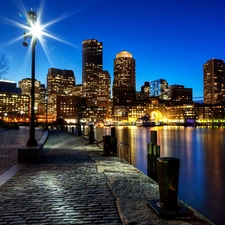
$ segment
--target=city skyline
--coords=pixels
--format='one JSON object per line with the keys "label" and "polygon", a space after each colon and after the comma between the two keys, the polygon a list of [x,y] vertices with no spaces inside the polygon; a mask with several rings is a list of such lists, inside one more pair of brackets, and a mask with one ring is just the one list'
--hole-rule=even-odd
{"label": "city skyline", "polygon": [[[0,44],[1,53],[6,54],[10,62],[10,70],[5,78],[17,82],[30,76],[30,51],[22,46],[24,29],[16,23],[26,25],[26,12],[33,8],[39,17],[43,5],[41,20],[43,24],[53,22],[50,26],[46,27],[46,31],[53,35],[57,40],[44,36],[44,43],[48,48],[48,58],[38,42],[36,48],[36,79],[46,84],[48,69],[53,68],[73,70],[76,78],[76,84],[82,84],[82,41],[91,38],[103,42],[103,70],[108,70],[113,82],[113,61],[118,53],[125,50],[131,53],[136,62],[136,91],[140,90],[145,81],[150,81],[162,78],[167,80],[170,85],[178,84],[193,89],[193,97],[203,97],[203,64],[212,58],[223,59],[225,54],[225,32],[223,28],[225,17],[223,10],[225,6],[225,2],[221,0],[211,1],[181,1],[151,0],[122,0],[106,1],[102,0],[70,1],[66,4],[61,0],[56,1],[52,5],[50,0],[42,1],[35,0],[7,1],[0,0],[1,28],[2,32]],[[29,58],[25,57],[28,52]]]}

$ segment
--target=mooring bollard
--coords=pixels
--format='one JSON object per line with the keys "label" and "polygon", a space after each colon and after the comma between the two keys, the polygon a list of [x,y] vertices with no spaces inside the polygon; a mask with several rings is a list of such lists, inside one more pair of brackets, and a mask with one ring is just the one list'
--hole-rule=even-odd
{"label": "mooring bollard", "polygon": [[180,203],[178,205],[178,193],[179,173],[180,161],[178,158],[170,157],[160,157],[158,158],[157,159],[158,177],[159,191],[159,200],[150,200],[146,202],[155,210],[155,211],[159,216],[160,217],[166,219],[192,219],[193,217],[193,212],[186,206]]}
{"label": "mooring bollard", "polygon": [[177,209],[178,188],[179,178],[179,171],[180,161],[178,158],[170,157],[159,157],[158,159],[157,157],[158,175],[159,192],[160,196],[160,205],[166,208],[173,210],[173,209]]}
{"label": "mooring bollard", "polygon": [[94,143],[94,132],[93,128],[94,126],[93,125],[89,125],[89,142],[90,144]]}
{"label": "mooring bollard", "polygon": [[74,127],[71,127],[72,130],[71,131],[72,135],[74,132]]}
{"label": "mooring bollard", "polygon": [[117,139],[115,135],[115,127],[111,127],[111,143],[110,150],[116,157],[117,155]]}
{"label": "mooring bollard", "polygon": [[157,158],[160,157],[160,146],[158,145],[152,144],[154,143],[149,143],[148,146],[148,156],[147,154],[148,160],[148,176],[155,181],[158,182],[158,177],[157,162]]}
{"label": "mooring bollard", "polygon": [[157,145],[157,131],[151,131],[150,133],[150,137],[151,141],[150,142],[156,145]]}
{"label": "mooring bollard", "polygon": [[111,143],[111,136],[110,135],[106,135],[104,136],[103,137],[103,151],[104,151],[102,155],[105,156],[109,156],[110,155]]}

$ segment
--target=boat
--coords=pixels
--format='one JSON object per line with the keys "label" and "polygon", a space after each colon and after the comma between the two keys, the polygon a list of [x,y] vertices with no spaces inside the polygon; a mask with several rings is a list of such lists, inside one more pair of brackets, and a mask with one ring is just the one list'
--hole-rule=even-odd
{"label": "boat", "polygon": [[141,126],[146,127],[153,126],[157,125],[155,123],[155,121],[150,120],[150,118],[148,114],[147,114],[142,117],[137,119],[136,122],[136,126]]}

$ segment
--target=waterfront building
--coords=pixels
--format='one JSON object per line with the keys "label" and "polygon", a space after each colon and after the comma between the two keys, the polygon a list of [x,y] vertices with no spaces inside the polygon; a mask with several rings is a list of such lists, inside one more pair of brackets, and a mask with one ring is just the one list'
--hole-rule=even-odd
{"label": "waterfront building", "polygon": [[[197,116],[194,109],[194,104],[181,104],[169,105],[169,104],[165,106],[166,117],[165,118],[165,123],[177,125],[181,125],[185,124],[185,119],[189,116],[193,115],[194,112],[195,120]],[[189,119],[191,118],[190,116]]]}
{"label": "waterfront building", "polygon": [[[25,94],[31,96],[31,82],[32,82],[31,78],[25,78],[21,80],[18,83],[18,85],[21,90],[21,94]],[[36,111],[37,111],[39,103],[40,103],[40,81],[39,81],[35,79],[34,84],[35,89],[34,100],[34,106]]]}
{"label": "waterfront building", "polygon": [[7,122],[20,122],[18,121],[25,122],[29,122],[30,110],[30,99],[29,95],[23,94],[12,93],[4,92],[0,92],[0,119],[1,119]]}
{"label": "waterfront building", "polygon": [[151,81],[150,84],[150,97],[159,97],[161,99],[166,100],[168,99],[168,95],[169,91],[168,82],[166,80],[162,79],[158,79],[158,80]]}
{"label": "waterfront building", "polygon": [[182,85],[173,85],[169,86],[169,92],[168,99],[169,101],[174,102],[181,104],[186,103],[190,103],[194,102],[192,100],[192,88],[186,88]]}
{"label": "waterfront building", "polygon": [[47,84],[48,104],[48,114],[55,119],[57,118],[57,96],[72,96],[73,88],[75,84],[75,80],[74,73],[72,70],[62,70],[54,68],[49,68],[47,76]]}
{"label": "waterfront building", "polygon": [[85,108],[85,104],[84,99],[83,97],[73,96],[66,96],[58,95],[57,98],[57,118],[62,118],[68,123],[79,123],[82,118],[82,112]]}
{"label": "waterfront building", "polygon": [[106,110],[107,110],[106,108],[96,107],[85,107],[84,111],[83,109],[82,112],[82,121],[87,123],[92,122],[94,123],[100,121],[104,121],[105,123],[106,117]]}
{"label": "waterfront building", "polygon": [[136,122],[137,119],[143,117],[146,113],[146,103],[143,101],[136,101],[135,103],[130,106],[127,107],[128,111],[128,121],[132,123]]}
{"label": "waterfront building", "polygon": [[94,106],[98,106],[97,96],[99,87],[99,74],[102,70],[102,54],[103,44],[97,40],[93,39],[89,39],[82,42],[82,77],[83,91],[83,95],[86,99],[86,106],[89,107]]}
{"label": "waterfront building", "polygon": [[212,59],[210,60],[209,60],[203,65],[204,69],[204,103],[206,104],[210,104],[225,103],[225,64],[223,60],[217,59]]}
{"label": "waterfront building", "polygon": [[150,97],[148,101],[147,103],[146,101],[146,114],[149,115],[149,119],[157,125],[162,124],[166,122],[165,118],[166,118],[165,102],[161,102],[163,101],[159,98],[154,97]]}
{"label": "waterfront building", "polygon": [[131,105],[135,102],[136,98],[136,84],[135,59],[132,58],[132,54],[124,50],[123,51],[117,54],[115,59],[114,60],[114,71],[113,92],[113,116],[116,118],[120,117],[119,118],[123,119],[127,118],[128,114],[127,106]]}

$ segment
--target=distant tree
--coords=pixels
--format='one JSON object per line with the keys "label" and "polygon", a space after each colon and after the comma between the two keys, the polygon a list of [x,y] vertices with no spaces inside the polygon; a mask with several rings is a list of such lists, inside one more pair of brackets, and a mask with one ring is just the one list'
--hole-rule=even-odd
{"label": "distant tree", "polygon": [[5,54],[2,54],[0,57],[0,79],[3,79],[8,72],[9,70],[9,61]]}

